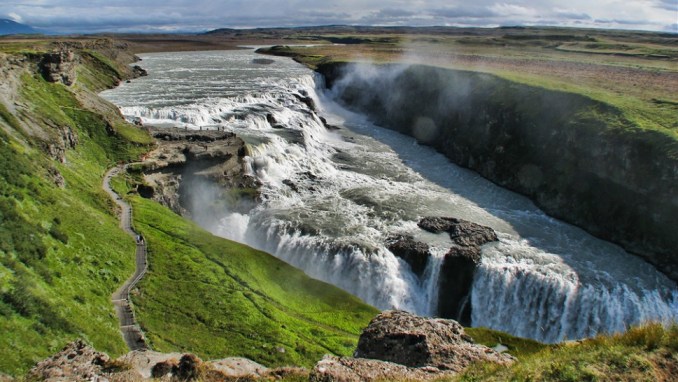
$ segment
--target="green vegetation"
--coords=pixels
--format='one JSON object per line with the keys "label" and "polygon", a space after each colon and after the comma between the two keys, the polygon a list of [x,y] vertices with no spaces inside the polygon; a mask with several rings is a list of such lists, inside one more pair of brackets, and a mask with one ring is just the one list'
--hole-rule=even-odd
{"label": "green vegetation", "polygon": [[[111,293],[134,271],[134,241],[120,230],[113,203],[100,187],[105,171],[117,162],[132,162],[149,149],[153,139],[143,130],[124,122],[115,108],[93,93],[120,82],[122,74],[116,63],[101,52],[81,51],[76,83],[72,86],[47,82],[38,74],[28,70],[15,73],[21,83],[16,96],[26,106],[13,114],[0,102],[0,284],[0,371],[17,375],[78,337],[115,357],[126,351],[110,299]],[[269,365],[310,365],[326,353],[350,354],[356,346],[358,334],[377,311],[341,290],[311,279],[298,270],[262,252],[213,236],[152,201],[134,198],[136,223],[150,244],[151,269],[135,298],[138,316],[154,349],[164,351],[190,350],[206,358],[234,355],[247,356]],[[124,182],[117,178],[114,186],[125,188]]]}
{"label": "green vegetation", "polygon": [[665,328],[660,324],[649,324],[644,326],[632,328],[624,334],[597,337],[589,340],[548,346],[544,350],[519,356],[519,362],[508,368],[484,364],[476,365],[454,380],[459,381],[615,381],[668,381],[675,377],[675,372],[678,365],[678,325]]}
{"label": "green vegetation", "polygon": [[[379,28],[358,30],[340,35],[345,39],[365,43],[346,45],[324,45],[309,47],[293,46],[277,51],[273,49],[267,53],[288,56],[312,68],[327,62],[336,62],[415,63],[448,68],[490,73],[515,82],[555,90],[581,94],[616,107],[639,128],[659,131],[678,140],[678,109],[675,89],[678,85],[676,80],[678,49],[673,38],[651,33],[602,31],[549,28],[496,29],[478,30],[429,28],[418,30],[392,28],[389,34]],[[313,38],[317,40],[324,36],[309,30],[306,35],[296,34],[295,39]],[[390,36],[391,40],[381,43],[382,36]]]}
{"label": "green vegetation", "polygon": [[[299,270],[267,254],[237,243],[216,237],[154,202],[135,196],[130,198],[133,203],[135,226],[145,237],[149,246],[149,271],[140,284],[134,303],[143,328],[153,349],[160,351],[186,351],[193,352],[206,359],[230,356],[244,356],[269,366],[296,365],[311,366],[325,354],[349,355],[356,349],[358,334],[378,312],[354,297],[332,286],[310,278]],[[122,192],[130,187],[117,178],[112,185]]]}
{"label": "green vegetation", "polygon": [[508,348],[507,352],[512,355],[519,358],[532,355],[549,348],[550,346],[534,340],[512,336],[510,334],[482,327],[476,328],[465,328],[465,332],[474,339],[477,343],[485,345],[489,347],[495,347],[498,343]]}
{"label": "green vegetation", "polygon": [[[79,99],[97,97],[86,88],[72,89],[60,84],[48,83],[36,74],[23,74],[19,99],[30,108],[11,114],[3,104],[0,112],[0,239],[0,371],[12,374],[22,373],[38,361],[57,351],[68,342],[80,337],[114,356],[126,352],[110,300],[110,295],[133,271],[134,242],[118,228],[118,221],[109,198],[101,189],[101,179],[106,169],[116,162],[132,160],[147,150],[150,139],[141,132],[124,134],[109,126],[119,126],[129,130],[120,117],[112,114],[106,119],[95,110],[87,108]],[[46,152],[63,156],[64,163],[49,157]],[[68,140],[68,134],[76,141],[61,143]],[[60,155],[60,145],[67,150]]]}
{"label": "green vegetation", "polygon": [[[28,61],[18,80],[23,84],[15,98],[22,107],[13,112],[0,101],[0,334],[0,372],[18,375],[78,337],[114,357],[126,352],[110,300],[111,293],[133,272],[135,242],[120,230],[113,203],[100,187],[104,172],[116,163],[134,161],[151,147],[152,140],[145,131],[122,121],[115,107],[98,98],[95,92],[115,85],[124,78],[125,69],[106,53],[95,50],[81,50],[76,82],[72,87],[49,83],[33,71],[38,55],[48,47],[50,40],[0,42],[0,53],[27,55]],[[360,332],[377,311],[338,289],[305,276],[302,272],[260,251],[216,237],[165,208],[130,192],[139,179],[129,175],[114,179],[114,188],[127,195],[134,208],[135,225],[149,243],[150,270],[133,295],[137,315],[154,351],[191,351],[206,359],[233,355],[249,357],[268,366],[291,365],[310,366],[324,354],[351,355]],[[490,72],[517,82],[583,94],[616,106],[625,118],[642,127],[676,138],[678,104],[671,81],[663,81],[662,73],[675,73],[675,49],[662,45],[658,37],[640,35],[638,43],[619,42],[617,36],[567,39],[551,32],[536,39],[420,36],[432,65]],[[678,328],[648,325],[621,335],[600,337],[572,344],[546,345],[481,328],[467,329],[478,342],[491,346],[502,343],[521,360],[511,368],[477,365],[456,380],[670,380],[678,363]],[[285,48],[290,56],[312,67],[330,61],[356,60],[354,54],[381,62],[394,61],[412,53],[405,37],[380,41],[381,37],[334,33],[334,37],[368,44],[306,48]],[[584,81],[569,76],[577,71],[560,64],[584,61],[603,71],[585,71]],[[520,56],[505,44],[527,49]],[[460,49],[453,58],[444,51],[451,47]],[[597,52],[594,58],[583,55],[582,50]],[[634,69],[630,72],[604,71],[617,68]],[[632,55],[617,56],[620,50]],[[652,87],[641,80],[654,81]]]}

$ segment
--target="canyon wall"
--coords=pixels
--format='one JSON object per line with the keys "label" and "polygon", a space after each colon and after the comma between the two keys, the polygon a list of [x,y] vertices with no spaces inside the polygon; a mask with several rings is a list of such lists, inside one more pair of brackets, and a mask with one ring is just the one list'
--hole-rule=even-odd
{"label": "canyon wall", "polygon": [[594,235],[621,245],[629,252],[640,255],[674,280],[678,279],[678,141],[662,132],[638,128],[616,108],[581,95],[516,83],[485,73],[444,69],[425,66],[379,65],[334,63],[321,65],[317,69],[338,101],[350,109],[365,114],[376,124],[413,136],[421,143],[432,146],[455,163],[476,171],[493,182],[528,196],[548,214],[583,228]]}

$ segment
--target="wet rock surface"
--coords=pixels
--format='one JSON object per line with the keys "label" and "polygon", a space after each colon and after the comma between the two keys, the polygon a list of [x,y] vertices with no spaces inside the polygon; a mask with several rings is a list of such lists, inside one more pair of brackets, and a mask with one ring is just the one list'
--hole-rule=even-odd
{"label": "wet rock surface", "polygon": [[428,260],[431,255],[429,251],[430,249],[427,244],[417,241],[411,236],[406,236],[400,235],[391,237],[387,241],[387,247],[394,255],[403,259],[408,263],[415,274],[420,277],[423,275]]}
{"label": "wet rock surface", "polygon": [[447,233],[454,244],[444,257],[440,270],[438,304],[437,312],[438,316],[457,320],[464,325],[470,325],[472,309],[470,292],[471,293],[474,275],[481,260],[481,246],[498,240],[496,233],[492,228],[484,226],[468,221],[451,217],[425,217],[417,224],[421,229],[434,233]]}
{"label": "wet rock surface", "polygon": [[[138,190],[141,194],[151,198],[167,206],[176,212],[185,216],[200,214],[203,218],[215,220],[224,215],[211,203],[205,202],[204,197],[216,201],[233,201],[240,194],[251,196],[259,186],[258,181],[253,177],[246,174],[243,158],[246,153],[245,143],[233,133],[214,130],[190,130],[174,128],[148,128],[158,144],[157,149],[148,154],[144,160],[142,170],[145,182]],[[229,204],[228,208],[238,208]]]}
{"label": "wet rock surface", "polygon": [[420,228],[433,233],[447,232],[454,243],[460,246],[480,246],[489,242],[498,240],[496,233],[491,228],[464,220],[450,217],[425,217],[417,224]]}
{"label": "wet rock surface", "polygon": [[472,311],[471,294],[473,279],[477,268],[481,260],[481,252],[480,247],[476,246],[463,247],[461,246],[456,246],[451,248],[445,256],[440,270],[439,283],[438,309],[438,316],[457,320],[463,325],[471,325],[471,315]]}

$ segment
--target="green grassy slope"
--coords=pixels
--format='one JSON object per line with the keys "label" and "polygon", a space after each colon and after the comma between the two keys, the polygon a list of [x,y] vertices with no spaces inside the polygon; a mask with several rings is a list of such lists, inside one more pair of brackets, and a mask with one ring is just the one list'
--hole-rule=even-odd
{"label": "green grassy slope", "polygon": [[[510,368],[484,364],[476,365],[458,377],[449,380],[458,381],[647,381],[674,381],[678,368],[678,324],[667,328],[659,324],[648,324],[644,326],[632,328],[625,333],[616,335],[602,335],[595,338],[573,343],[536,347],[529,344],[527,352],[513,352],[520,360]],[[499,335],[490,331],[489,335],[481,336],[479,342],[486,340],[491,347],[494,341],[490,337]],[[477,334],[469,330],[471,335]]]}
{"label": "green grassy slope", "polygon": [[[22,106],[13,111],[0,101],[0,372],[18,375],[78,337],[114,357],[127,352],[110,299],[111,293],[134,271],[134,241],[119,229],[113,203],[100,187],[105,171],[119,161],[133,161],[150,148],[151,138],[143,131],[124,122],[115,107],[101,100],[95,93],[120,81],[122,70],[102,53],[81,50],[77,81],[72,87],[47,82],[29,66],[16,75],[20,84],[16,99]],[[246,356],[268,365],[310,365],[325,353],[350,354],[355,347],[359,333],[377,311],[338,289],[312,279],[269,255],[213,236],[161,206],[148,200],[134,199],[136,223],[149,241],[151,269],[135,299],[138,317],[152,345],[157,351],[192,351],[204,357]],[[62,164],[53,150],[69,131],[78,138],[72,148],[67,143]]]}
{"label": "green grassy slope", "polygon": [[[237,243],[216,237],[154,202],[136,196],[132,198],[135,227],[144,235],[149,245],[149,271],[140,284],[139,293],[132,297],[143,327],[154,351],[191,351],[206,359],[230,356],[244,356],[269,366],[294,365],[311,366],[325,354],[350,355],[356,347],[358,335],[377,311],[354,297],[330,285],[310,278],[299,270],[267,254]],[[124,192],[129,187],[118,178],[113,185]]]}
{"label": "green grassy slope", "polygon": [[[133,270],[134,241],[119,230],[111,202],[101,188],[101,180],[106,169],[120,160],[131,160],[147,149],[148,138],[130,140],[109,127],[111,121],[122,127],[122,118],[106,120],[94,110],[87,109],[79,99],[91,95],[87,89],[48,83],[38,75],[27,71],[21,77],[19,100],[27,107],[13,114],[3,105],[0,121],[0,248],[0,365],[0,371],[12,374],[23,372],[33,364],[60,349],[65,343],[79,337],[114,355],[125,353],[126,347],[120,335],[109,296]],[[65,153],[65,163],[49,158],[43,149],[58,140],[59,130],[69,128],[78,138],[79,144]],[[21,126],[42,131],[43,139],[30,137]],[[64,178],[65,186],[56,185],[57,173]]]}

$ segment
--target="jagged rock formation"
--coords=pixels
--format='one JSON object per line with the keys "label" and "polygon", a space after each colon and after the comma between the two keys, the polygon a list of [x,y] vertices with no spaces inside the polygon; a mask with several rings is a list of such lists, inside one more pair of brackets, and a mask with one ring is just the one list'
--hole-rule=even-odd
{"label": "jagged rock formation", "polygon": [[[481,246],[499,239],[493,229],[465,220],[448,217],[423,217],[418,224],[421,229],[437,234],[444,233],[448,234],[453,244],[443,259],[439,275],[437,314],[439,317],[455,319],[465,325],[470,325],[472,308],[470,296],[474,275],[477,267],[481,261]],[[396,256],[401,258],[410,265],[413,272],[418,276],[422,276],[431,255],[429,246],[425,243],[415,240],[412,236],[404,235],[396,235],[388,239],[386,243],[389,250]]]}
{"label": "jagged rock formation", "polygon": [[228,207],[232,209],[239,192],[252,196],[259,185],[257,179],[245,173],[243,158],[246,154],[245,143],[233,133],[218,131],[203,131],[162,128],[150,128],[151,133],[157,141],[158,148],[146,155],[143,165],[144,180],[146,184],[139,187],[138,191],[142,196],[153,199],[167,206],[176,212],[185,216],[198,215],[205,219],[217,219],[223,215],[217,206],[211,202],[233,202]]}
{"label": "jagged rock formation", "polygon": [[642,256],[674,280],[678,281],[678,236],[674,233],[678,222],[678,204],[675,197],[678,192],[678,142],[668,134],[639,127],[616,108],[585,96],[516,83],[488,74],[415,65],[411,66],[384,65],[366,75],[355,64],[329,63],[319,65],[317,70],[325,77],[326,83],[346,106],[363,113],[381,125],[412,136],[442,153],[455,163],[474,170],[496,183],[530,197],[548,214],[581,227],[601,238],[615,242],[630,252]]}
{"label": "jagged rock formation", "polygon": [[417,224],[420,228],[433,233],[447,232],[454,244],[445,256],[440,271],[438,305],[438,316],[456,319],[464,325],[471,325],[471,310],[470,295],[475,271],[481,260],[481,245],[498,240],[496,233],[491,228],[460,219],[445,217],[425,217]]}
{"label": "jagged rock formation", "polygon": [[418,242],[411,236],[404,236],[401,235],[392,237],[387,240],[387,248],[395,255],[403,259],[408,263],[415,274],[420,277],[423,275],[428,260],[431,255],[429,251],[430,249],[426,243]]}
{"label": "jagged rock formation", "polygon": [[476,246],[480,246],[489,242],[498,240],[496,233],[490,228],[471,222],[460,219],[448,217],[425,217],[417,224],[420,228],[433,233],[447,232],[454,244],[465,247]]}
{"label": "jagged rock formation", "polygon": [[516,359],[508,354],[499,353],[485,346],[474,343],[472,339],[466,335],[462,326],[453,320],[424,318],[402,311],[386,311],[375,317],[361,335],[354,358],[326,357],[315,366],[311,374],[311,381],[363,381],[403,379],[428,380],[456,374],[475,362],[489,362],[505,365],[511,365]]}
{"label": "jagged rock formation", "polygon": [[75,81],[75,70],[77,63],[75,53],[71,50],[66,49],[52,53],[47,53],[43,55],[39,65],[42,74],[45,79],[50,82],[61,82],[68,86],[72,85]]}

